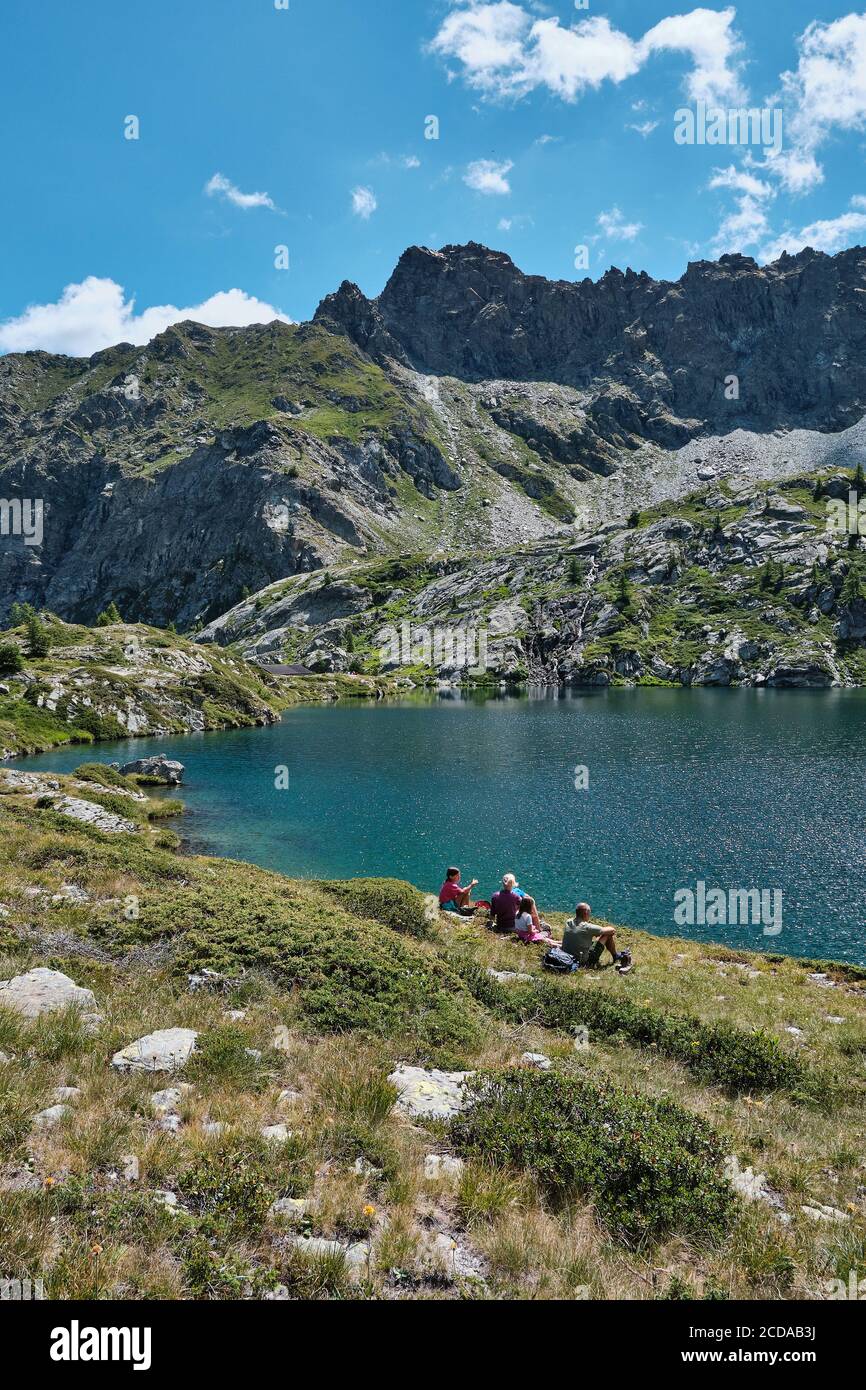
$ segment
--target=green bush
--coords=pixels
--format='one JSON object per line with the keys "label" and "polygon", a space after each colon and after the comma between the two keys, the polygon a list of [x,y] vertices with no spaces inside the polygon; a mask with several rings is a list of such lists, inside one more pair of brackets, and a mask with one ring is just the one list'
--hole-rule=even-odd
{"label": "green bush", "polygon": [[281,987],[296,990],[305,1019],[323,1033],[358,1031],[405,1040],[416,1053],[443,1048],[450,1057],[478,1044],[484,1019],[457,976],[419,942],[400,936],[376,922],[350,912],[316,885],[288,880],[244,864],[216,860],[206,872],[185,861],[191,883],[182,890],[144,895],[138,922],[122,925],[126,944],[170,938],[174,942],[176,968],[181,972],[209,967],[235,978],[247,971],[263,971]]}
{"label": "green bush", "polygon": [[5,642],[0,645],[0,673],[12,673],[19,672],[25,667],[19,647],[13,642]]}
{"label": "green bush", "polygon": [[451,1139],[462,1154],[495,1166],[522,1169],[532,1174],[553,1202],[561,1203],[576,1198],[592,1201],[602,1222],[620,1239],[631,1245],[644,1245],[675,1234],[708,1245],[723,1239],[736,1209],[736,1200],[721,1171],[725,1147],[708,1124],[671,1101],[654,1101],[607,1085],[555,1073],[539,1074],[522,1070],[475,1077],[471,1106],[451,1123]]}
{"label": "green bush", "polygon": [[722,1086],[734,1093],[784,1089],[800,1095],[808,1093],[813,1082],[802,1063],[784,1050],[776,1039],[762,1030],[750,1032],[729,1023],[708,1023],[683,1015],[670,1015],[653,1008],[582,987],[579,981],[558,982],[541,980],[521,986],[502,987],[473,962],[461,971],[477,1000],[495,1012],[515,1022],[533,1021],[551,1028],[571,1029],[577,1026],[588,1027],[597,1037],[620,1038],[636,1047],[652,1047],[680,1062],[701,1082]]}
{"label": "green bush", "polygon": [[76,768],[72,775],[78,779],[98,783],[107,787],[117,787],[129,790],[136,790],[132,781],[124,776],[116,769],[107,764],[90,762],[81,765]]}
{"label": "green bush", "polygon": [[406,882],[388,878],[373,878],[341,881],[319,881],[316,886],[329,895],[336,898],[352,912],[378,922],[399,932],[422,939],[430,935],[424,895],[416,888]]}

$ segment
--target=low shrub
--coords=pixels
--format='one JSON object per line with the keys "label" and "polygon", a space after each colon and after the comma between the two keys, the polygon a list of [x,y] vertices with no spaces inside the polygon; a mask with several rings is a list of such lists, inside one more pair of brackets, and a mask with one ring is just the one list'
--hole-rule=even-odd
{"label": "low shrub", "polygon": [[715,1244],[727,1234],[737,1202],[721,1171],[725,1147],[708,1124],[671,1101],[655,1101],[620,1090],[611,1085],[555,1073],[535,1074],[522,1070],[475,1077],[471,1106],[451,1123],[451,1138],[459,1152],[493,1166],[529,1171],[551,1199],[561,1204],[571,1198],[591,1199],[602,1222],[619,1238],[631,1245],[648,1244],[674,1234],[705,1244]]}
{"label": "low shrub", "polygon": [[652,1047],[685,1065],[701,1083],[722,1086],[734,1093],[785,1090],[804,1097],[814,1092],[814,1082],[799,1059],[787,1053],[773,1036],[762,1030],[751,1032],[729,1023],[708,1023],[683,1015],[669,1015],[651,1007],[584,988],[577,979],[563,983],[542,979],[518,986],[505,987],[494,981],[482,968],[473,963],[461,968],[461,973],[478,1001],[499,1015],[515,1022],[533,1021],[552,1028],[588,1027],[597,1037],[620,1038],[636,1047]]}
{"label": "low shrub", "polygon": [[97,783],[106,787],[116,787],[128,790],[135,790],[134,785],[131,780],[125,777],[116,769],[104,763],[88,762],[77,767],[72,774],[76,779]]}
{"label": "low shrub", "polygon": [[424,895],[407,882],[388,878],[371,878],[342,881],[319,881],[315,886],[330,897],[338,899],[345,907],[363,917],[376,921],[397,931],[421,939],[428,937],[430,932]]}

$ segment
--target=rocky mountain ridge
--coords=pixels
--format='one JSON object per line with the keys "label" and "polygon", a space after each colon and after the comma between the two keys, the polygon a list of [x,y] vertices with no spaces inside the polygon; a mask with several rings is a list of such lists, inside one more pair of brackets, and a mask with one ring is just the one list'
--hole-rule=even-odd
{"label": "rocky mountain ridge", "polygon": [[190,323],[174,326],[142,349],[125,343],[82,361],[33,352],[0,358],[0,496],[45,499],[43,543],[5,534],[0,545],[0,621],[16,599],[88,623],[112,600],[127,619],[197,631],[284,579],[400,555],[480,555],[550,541],[565,549],[588,533],[625,525],[631,512],[687,500],[700,484],[777,485],[826,467],[852,468],[864,452],[866,252],[857,247],[832,258],[809,250],[762,268],[742,255],[694,265],[675,283],[614,269],[597,282],[554,282],[523,274],[507,256],[474,244],[435,251],[411,247],[375,301],[347,283],[321,304],[312,323],[217,330]]}

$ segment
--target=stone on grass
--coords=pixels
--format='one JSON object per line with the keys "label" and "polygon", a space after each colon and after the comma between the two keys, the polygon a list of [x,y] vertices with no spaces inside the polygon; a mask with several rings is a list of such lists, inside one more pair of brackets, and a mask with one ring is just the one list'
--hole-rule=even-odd
{"label": "stone on grass", "polygon": [[522,1065],[542,1071],[547,1071],[551,1069],[553,1065],[550,1058],[543,1054],[530,1052],[524,1052],[521,1056],[520,1060]]}
{"label": "stone on grass", "polygon": [[217,1121],[207,1121],[202,1124],[202,1131],[209,1137],[218,1137],[225,1131],[226,1127],[225,1122]]}
{"label": "stone on grass", "polygon": [[105,834],[137,834],[141,827],[135,822],[112,813],[95,803],[83,799],[64,795],[53,807],[56,812],[76,821],[89,825]]}
{"label": "stone on grass", "polygon": [[173,1192],[162,1190],[156,1190],[153,1195],[153,1199],[161,1205],[173,1215],[177,1214],[179,1210],[178,1198]]}
{"label": "stone on grass", "polygon": [[120,1160],[121,1166],[121,1175],[124,1181],[131,1183],[138,1182],[140,1177],[140,1161],[135,1154],[121,1156]]}
{"label": "stone on grass", "polygon": [[301,1101],[302,1097],[301,1093],[296,1090],[288,1088],[281,1091],[278,1097],[278,1104],[282,1106],[289,1105],[293,1105]]}
{"label": "stone on grass", "polygon": [[262,1128],[261,1133],[262,1137],[269,1143],[277,1144],[286,1143],[292,1133],[285,1124],[278,1124]]}
{"label": "stone on grass", "polygon": [[92,1009],[95,1005],[95,998],[91,990],[78,986],[71,978],[60,972],[40,967],[6,981],[0,981],[0,1006],[10,1009],[28,1018],[35,1018],[43,1014],[72,1006],[82,1009]]}
{"label": "stone on grass", "polygon": [[491,968],[487,970],[488,975],[500,983],[508,983],[513,981],[532,982],[534,977],[530,974],[523,972],[500,971]]}
{"label": "stone on grass", "polygon": [[801,1205],[801,1212],[814,1221],[830,1224],[839,1224],[849,1221],[849,1215],[833,1207],[818,1203]]}
{"label": "stone on grass", "polygon": [[468,1100],[465,1089],[465,1082],[475,1073],[469,1072],[447,1072],[435,1069],[431,1070],[400,1064],[388,1079],[398,1092],[397,1109],[406,1116],[425,1118],[449,1118],[457,1114],[467,1106]]}
{"label": "stone on grass", "polygon": [[461,1158],[451,1155],[430,1154],[425,1157],[424,1170],[425,1179],[432,1181],[448,1178],[457,1178],[461,1176],[465,1166],[464,1162]]}
{"label": "stone on grass", "polygon": [[309,1199],[282,1198],[274,1202],[269,1209],[269,1215],[273,1218],[281,1218],[289,1221],[298,1222],[314,1208],[314,1202]]}
{"label": "stone on grass", "polygon": [[137,1040],[115,1054],[111,1062],[112,1067],[119,1071],[172,1072],[182,1068],[193,1054],[198,1034],[191,1029],[172,1028],[158,1031]]}
{"label": "stone on grass", "polygon": [[9,1055],[4,1052],[0,1051],[0,1065],[9,1065],[13,1059]]}
{"label": "stone on grass", "polygon": [[737,1193],[748,1202],[762,1201],[778,1209],[783,1209],[784,1205],[782,1197],[769,1183],[765,1174],[755,1172],[751,1167],[742,1168],[737,1155],[731,1155],[725,1160],[724,1173],[726,1178]]}
{"label": "stone on grass", "polygon": [[56,1103],[75,1100],[79,1098],[81,1094],[80,1088],[72,1086],[63,1086],[55,1088],[53,1092],[53,1098]]}
{"label": "stone on grass", "polygon": [[34,1127],[43,1130],[49,1130],[61,1122],[70,1111],[70,1106],[63,1104],[56,1104],[38,1113],[34,1118]]}
{"label": "stone on grass", "polygon": [[286,1053],[290,1051],[292,1046],[291,1034],[286,1026],[281,1025],[276,1028],[271,1044],[271,1048],[276,1051],[280,1051]]}
{"label": "stone on grass", "polygon": [[296,1249],[313,1258],[342,1256],[349,1271],[356,1272],[367,1266],[370,1256],[370,1246],[364,1242],[348,1243],[316,1237],[295,1236],[292,1242]]}

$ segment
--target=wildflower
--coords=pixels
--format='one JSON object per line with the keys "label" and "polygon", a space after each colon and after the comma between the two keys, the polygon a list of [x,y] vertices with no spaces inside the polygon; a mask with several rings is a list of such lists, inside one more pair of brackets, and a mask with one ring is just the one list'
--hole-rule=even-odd
{"label": "wildflower", "polygon": [[91,1254],[97,1256],[102,1253],[103,1249],[102,1245],[98,1243],[94,1243],[91,1249]]}
{"label": "wildflower", "polygon": [[44,1187],[49,1188],[49,1189],[55,1185],[56,1185],[56,1180],[53,1176],[49,1176],[44,1179]]}
{"label": "wildflower", "polygon": [[376,1207],[370,1204],[366,1204],[363,1210],[365,1216],[370,1217],[375,1216],[376,1212]]}

